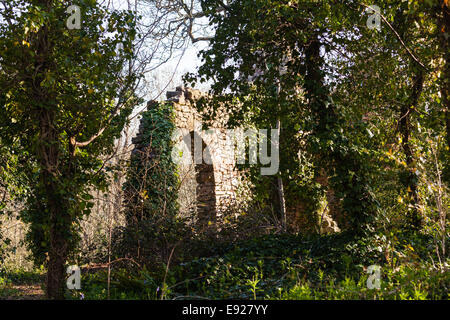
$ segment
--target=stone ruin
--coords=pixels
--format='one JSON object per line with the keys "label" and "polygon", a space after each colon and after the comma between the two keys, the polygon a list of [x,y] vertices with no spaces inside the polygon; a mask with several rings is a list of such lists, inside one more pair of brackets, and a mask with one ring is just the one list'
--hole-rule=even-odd
{"label": "stone ruin", "polygon": [[[175,115],[174,123],[178,132],[176,139],[179,143],[184,143],[191,148],[190,155],[194,156],[194,138],[201,142],[202,155],[210,160],[199,163],[195,161],[183,162],[179,164],[179,168],[181,184],[178,197],[181,213],[195,210],[199,221],[214,223],[217,217],[232,204],[237,202],[237,192],[240,185],[241,177],[235,166],[235,153],[232,139],[227,135],[224,125],[226,121],[225,115],[220,116],[218,121],[208,122],[208,130],[213,130],[215,134],[202,134],[202,121],[201,116],[196,109],[194,104],[202,95],[202,91],[178,86],[175,91],[168,91],[166,103],[173,103]],[[134,152],[138,152],[146,146],[141,145],[142,126],[140,126],[138,134],[132,141],[135,146]],[[147,105],[147,109],[151,108],[156,102],[151,100]]]}
{"label": "stone ruin", "polygon": [[[180,133],[176,140],[183,142],[191,148],[190,155],[194,156],[194,138],[201,142],[202,156],[211,159],[206,162],[197,163],[193,161],[179,164],[180,177],[182,182],[178,194],[178,198],[181,214],[190,212],[194,209],[199,222],[203,224],[215,224],[217,218],[231,205],[242,204],[250,197],[247,193],[244,198],[242,190],[246,190],[246,184],[236,166],[234,143],[226,131],[226,125],[228,118],[225,112],[220,112],[214,121],[208,123],[208,129],[213,130],[215,134],[202,134],[202,118],[195,107],[196,102],[204,94],[199,90],[178,86],[175,91],[168,91],[166,101],[173,104],[175,115],[174,123]],[[340,229],[330,215],[332,210],[336,206],[333,191],[329,190],[327,194],[327,200],[330,205],[326,213],[322,213],[320,219],[320,233],[338,232]],[[296,230],[300,232],[302,227],[298,222],[302,220],[305,210],[300,202],[295,208],[287,208],[288,223]],[[141,143],[142,126],[140,125],[138,135],[131,140],[135,146],[134,153],[145,148]],[[158,103],[151,100],[147,105],[147,109]],[[322,184],[327,184],[326,181],[318,181]]]}

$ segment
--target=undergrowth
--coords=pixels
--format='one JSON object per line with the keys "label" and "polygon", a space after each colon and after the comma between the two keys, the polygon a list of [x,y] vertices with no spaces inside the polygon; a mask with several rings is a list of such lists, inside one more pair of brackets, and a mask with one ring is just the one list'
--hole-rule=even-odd
{"label": "undergrowth", "polygon": [[[144,268],[130,273],[129,269],[112,269],[109,285],[109,299],[304,299],[449,299],[450,278],[448,268],[449,259],[441,265],[435,263],[440,258],[429,248],[430,238],[416,234],[412,242],[410,236],[398,236],[388,241],[385,237],[376,235],[356,238],[343,233],[328,236],[268,235],[241,242],[215,247],[211,255],[199,257],[168,267],[162,265],[160,269],[148,270]],[[67,292],[70,299],[108,299],[107,272],[104,270],[93,274],[82,275],[82,289],[77,292]],[[369,275],[366,269],[371,265],[379,265],[381,269],[380,288],[369,289],[367,283]]]}

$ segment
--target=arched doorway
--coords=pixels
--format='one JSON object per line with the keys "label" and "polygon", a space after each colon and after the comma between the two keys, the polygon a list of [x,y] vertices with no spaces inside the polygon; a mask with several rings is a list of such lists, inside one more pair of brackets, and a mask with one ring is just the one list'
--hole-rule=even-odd
{"label": "arched doorway", "polygon": [[214,165],[213,165],[211,152],[203,139],[197,132],[193,131],[183,137],[183,141],[191,152],[192,166],[194,170],[195,180],[195,196],[196,222],[196,227],[199,232],[211,231],[215,230],[216,224],[216,191],[215,193],[216,184],[214,174]]}

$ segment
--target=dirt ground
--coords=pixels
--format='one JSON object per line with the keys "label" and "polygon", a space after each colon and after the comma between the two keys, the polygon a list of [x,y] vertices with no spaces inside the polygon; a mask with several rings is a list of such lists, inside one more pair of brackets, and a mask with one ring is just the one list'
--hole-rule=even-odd
{"label": "dirt ground", "polygon": [[42,289],[40,284],[25,284],[21,285],[13,285],[4,291],[1,297],[0,295],[0,300],[40,300],[45,299],[45,295]]}

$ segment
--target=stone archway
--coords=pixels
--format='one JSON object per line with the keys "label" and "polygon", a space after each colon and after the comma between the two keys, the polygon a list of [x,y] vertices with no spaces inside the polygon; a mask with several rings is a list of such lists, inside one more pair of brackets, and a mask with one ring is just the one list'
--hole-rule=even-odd
{"label": "stone archway", "polygon": [[[196,150],[192,149],[195,143],[194,136],[202,143],[201,151],[203,160],[209,159],[209,161],[192,161],[190,183],[187,178],[185,189],[195,189],[195,198],[199,204],[195,204],[197,216],[200,220],[215,222],[225,209],[232,203],[236,201],[236,190],[240,184],[239,173],[236,166],[234,146],[226,131],[226,116],[221,116],[207,125],[210,134],[202,130],[202,118],[195,107],[195,103],[202,95],[201,91],[190,88],[177,87],[175,91],[167,92],[167,102],[174,103],[174,121],[177,128],[182,132],[184,142],[193,157]],[[186,173],[189,169],[181,170]],[[184,197],[184,201],[189,200]]]}

